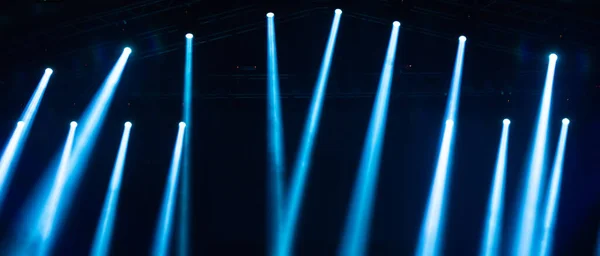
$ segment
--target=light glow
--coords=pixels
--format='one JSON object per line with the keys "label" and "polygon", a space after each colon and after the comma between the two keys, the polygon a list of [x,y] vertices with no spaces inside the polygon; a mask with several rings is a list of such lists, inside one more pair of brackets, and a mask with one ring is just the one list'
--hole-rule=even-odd
{"label": "light glow", "polygon": [[186,36],[187,39],[192,39],[194,37],[193,34],[189,33],[187,33]]}
{"label": "light glow", "polygon": [[269,18],[275,17],[273,16],[275,15],[271,12],[270,12],[265,15]]}

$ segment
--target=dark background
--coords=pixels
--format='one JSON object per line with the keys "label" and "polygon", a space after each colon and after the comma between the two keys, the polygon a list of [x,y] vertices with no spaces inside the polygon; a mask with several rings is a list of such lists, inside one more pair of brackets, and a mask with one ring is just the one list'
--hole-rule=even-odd
{"label": "dark background", "polygon": [[553,159],[562,117],[571,119],[554,243],[556,255],[592,255],[600,220],[600,133],[600,79],[598,73],[598,32],[600,21],[592,15],[597,9],[591,2],[555,1],[543,5],[504,1],[316,1],[300,5],[281,0],[256,3],[209,1],[95,1],[85,2],[65,1],[8,3],[0,9],[0,84],[1,92],[0,142],[4,145],[46,66],[54,70],[0,215],[0,232],[6,238],[35,185],[63,144],[70,121],[77,120],[126,45],[133,50],[56,248],[58,255],[86,255],[93,238],[125,120],[133,123],[111,251],[116,255],[146,254],[150,248],[181,112],[185,33],[194,32],[194,88],[193,131],[192,216],[191,238],[194,254],[225,255],[265,255],[267,222],[266,181],[266,35],[265,12],[275,12],[287,166],[292,166],[335,7],[343,10],[328,88],[296,241],[298,255],[330,255],[335,252],[342,230],[393,19],[402,22],[369,246],[372,255],[408,255],[414,250],[430,186],[439,144],[444,109],[459,35],[468,36],[447,215],[445,253],[451,255],[475,255],[479,248],[503,117],[512,119],[509,144],[503,242],[505,249],[511,241],[515,215],[550,51],[559,55],[554,85],[548,155]]}

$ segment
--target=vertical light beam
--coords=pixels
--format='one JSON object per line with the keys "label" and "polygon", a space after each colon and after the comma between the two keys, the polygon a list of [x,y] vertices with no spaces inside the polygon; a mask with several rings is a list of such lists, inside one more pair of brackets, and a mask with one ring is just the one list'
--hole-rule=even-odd
{"label": "vertical light beam", "polygon": [[33,122],[51,75],[53,73],[52,69],[47,68],[44,73],[26,107],[20,118],[20,119],[4,150],[0,159],[0,208],[5,197],[12,174],[15,165],[18,161],[24,145],[27,138],[28,132]]}
{"label": "vertical light beam", "polygon": [[169,249],[169,244],[172,227],[173,213],[176,203],[176,195],[182,150],[186,124],[183,122],[179,122],[179,129],[173,154],[167,182],[164,193],[163,201],[155,233],[155,238],[152,253],[153,256],[164,256],[168,255]]}
{"label": "vertical light beam", "polygon": [[546,205],[544,216],[540,249],[540,256],[550,256],[553,243],[553,235],[557,211],[558,202],[559,202],[563,163],[567,139],[568,127],[570,122],[566,117],[562,122],[558,145],[556,151],[552,170],[552,174],[549,187],[546,196]]}
{"label": "vertical light beam", "polygon": [[186,123],[187,130],[183,145],[183,165],[181,179],[181,197],[179,227],[179,248],[178,252],[180,256],[186,256],[191,255],[189,251],[189,235],[190,217],[189,217],[191,206],[190,207],[191,202],[190,198],[191,192],[191,139],[192,115],[192,99],[193,93],[192,88],[193,68],[192,70],[193,44],[193,35],[189,32],[186,36],[186,48],[184,74],[184,93],[183,116],[183,122]]}
{"label": "vertical light beam", "polygon": [[454,127],[458,111],[460,90],[464,53],[465,49],[466,37],[460,35],[459,42],[449,96],[447,100],[447,104],[445,116],[445,126],[443,132],[442,140],[435,170],[433,183],[431,189],[428,202],[419,237],[417,248],[415,255],[420,256],[437,256],[441,248],[440,242],[440,238],[444,231],[445,220],[444,216],[445,208],[447,181],[449,177],[449,172],[451,164],[451,156],[454,133]]}
{"label": "vertical light beam", "polygon": [[283,129],[281,113],[277,56],[274,19],[274,13],[267,13],[267,66],[268,70],[267,93],[267,136],[268,152],[267,156],[268,160],[268,187],[267,191],[268,195],[269,208],[267,211],[269,214],[269,231],[270,255],[277,255],[280,245],[281,229],[283,218],[283,178],[285,166],[283,138]]}
{"label": "vertical light beam", "polygon": [[372,112],[371,117],[363,148],[363,152],[358,170],[357,176],[349,211],[349,215],[346,222],[339,255],[346,256],[354,256],[365,255],[373,203],[375,194],[375,187],[378,174],[382,147],[385,130],[389,97],[391,89],[394,63],[400,24],[398,21],[394,22],[379,83],[378,90]]}
{"label": "vertical light beam", "polygon": [[508,140],[510,121],[505,118],[503,125],[499,148],[498,150],[494,176],[488,206],[487,216],[481,246],[480,256],[495,256],[499,255],[499,247],[501,238],[502,220],[502,215],[504,204],[504,193],[507,151],[508,145]]}
{"label": "vertical light beam", "polygon": [[106,196],[101,216],[97,227],[95,236],[90,255],[93,256],[101,256],[108,255],[115,220],[115,216],[117,209],[119,197],[119,192],[121,187],[121,183],[126,156],[131,127],[131,123],[126,121],[116,160],[113,169],[112,175]]}
{"label": "vertical light beam", "polygon": [[551,103],[553,82],[557,58],[556,54],[549,55],[549,61],[538,119],[536,124],[535,135],[531,152],[527,174],[527,178],[523,188],[523,193],[521,197],[521,202],[519,216],[517,220],[517,229],[514,236],[515,240],[513,253],[515,256],[528,255],[532,252],[532,244],[534,240],[537,212],[539,205],[539,197],[542,177],[544,177],[546,146],[547,134]]}
{"label": "vertical light beam", "polygon": [[[60,190],[56,189],[56,187],[60,187],[67,182],[68,174],[68,163],[70,159],[77,123],[75,122],[71,122],[69,131],[56,174],[51,192],[48,198],[48,205],[56,206],[59,204],[60,196]],[[47,255],[51,247],[52,234],[54,227],[53,222],[55,218],[57,211],[56,207],[47,207],[42,214],[41,222],[39,222],[40,237],[41,239],[40,243],[41,245],[39,255]]]}
{"label": "vertical light beam", "polygon": [[296,225],[302,204],[304,189],[311,161],[311,157],[317,133],[329,75],[337,34],[341,16],[341,10],[337,9],[334,16],[329,36],[315,88],[308,115],[306,120],[301,142],[293,170],[294,175],[291,181],[289,193],[285,199],[286,205],[284,209],[285,217],[283,224],[280,251],[277,255],[290,255],[293,247],[293,243]]}

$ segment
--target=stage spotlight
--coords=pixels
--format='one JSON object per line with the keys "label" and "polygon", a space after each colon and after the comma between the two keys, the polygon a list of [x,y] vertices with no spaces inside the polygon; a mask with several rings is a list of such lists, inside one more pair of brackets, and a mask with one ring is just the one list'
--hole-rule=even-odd
{"label": "stage spotlight", "polygon": [[20,127],[24,126],[24,122],[23,121],[19,121],[17,124],[17,127]]}
{"label": "stage spotlight", "polygon": [[73,120],[70,124],[71,127],[77,127],[77,123],[74,121]]}
{"label": "stage spotlight", "polygon": [[187,33],[186,36],[187,39],[192,39],[194,37],[193,34],[189,33]]}
{"label": "stage spotlight", "polygon": [[553,53],[549,55],[550,60],[552,61],[556,61],[558,57],[556,54]]}
{"label": "stage spotlight", "polygon": [[125,47],[124,49],[124,53],[129,54],[133,51],[132,50],[130,47]]}
{"label": "stage spotlight", "polygon": [[124,126],[129,128],[130,127],[132,126],[131,122],[125,122]]}
{"label": "stage spotlight", "polygon": [[467,38],[465,36],[461,35],[459,38],[459,39],[461,42],[465,42]]}
{"label": "stage spotlight", "polygon": [[274,17],[274,14],[271,12],[269,12],[269,14],[268,12],[266,16],[269,18]]}
{"label": "stage spotlight", "polygon": [[511,123],[509,119],[504,119],[503,122],[504,125],[509,125]]}
{"label": "stage spotlight", "polygon": [[562,121],[562,123],[566,125],[570,123],[570,120],[568,118],[564,118]]}
{"label": "stage spotlight", "polygon": [[398,27],[402,24],[399,23],[401,22],[395,21],[393,22],[393,26]]}
{"label": "stage spotlight", "polygon": [[180,122],[179,124],[179,128],[180,127],[184,128],[186,125],[184,122]]}
{"label": "stage spotlight", "polygon": [[50,68],[46,68],[45,71],[46,73],[51,74],[53,73],[53,70]]}
{"label": "stage spotlight", "polygon": [[337,14],[341,14],[342,12],[342,10],[340,9],[336,9],[335,12]]}

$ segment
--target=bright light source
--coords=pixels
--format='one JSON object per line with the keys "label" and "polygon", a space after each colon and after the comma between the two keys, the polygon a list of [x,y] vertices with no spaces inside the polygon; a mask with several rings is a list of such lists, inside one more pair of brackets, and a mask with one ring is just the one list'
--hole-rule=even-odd
{"label": "bright light source", "polygon": [[50,68],[46,68],[45,72],[49,74],[52,74],[53,72],[54,71]]}
{"label": "bright light source", "polygon": [[77,126],[77,122],[73,121],[70,123],[71,128],[72,127],[76,127]]}
{"label": "bright light source", "polygon": [[394,21],[393,24],[393,26],[398,27],[400,26],[400,22],[398,21]]}
{"label": "bright light source", "polygon": [[558,56],[555,54],[553,53],[549,55],[550,60],[555,61],[557,60]]}
{"label": "bright light source", "polygon": [[126,127],[128,128],[132,126],[131,122],[126,122],[125,124],[125,128]]}
{"label": "bright light source", "polygon": [[504,119],[503,122],[504,125],[509,125],[511,123],[509,119]]}
{"label": "bright light source", "polygon": [[272,12],[269,12],[269,14],[268,12],[266,16],[270,18],[275,16],[274,15]]}
{"label": "bright light source", "polygon": [[184,127],[187,125],[183,122],[180,122],[179,125],[180,127]]}
{"label": "bright light source", "polygon": [[24,122],[23,121],[19,121],[17,124],[18,127],[20,127],[24,126]]}
{"label": "bright light source", "polygon": [[459,39],[461,42],[465,42],[467,38],[464,36],[460,36]]}
{"label": "bright light source", "polygon": [[568,125],[570,122],[571,121],[567,118],[564,118],[562,121],[563,124]]}
{"label": "bright light source", "polygon": [[129,54],[132,52],[131,48],[127,47],[124,48],[124,53]]}
{"label": "bright light source", "polygon": [[186,36],[187,39],[192,39],[194,37],[193,34],[189,33],[187,33]]}
{"label": "bright light source", "polygon": [[447,120],[446,123],[446,125],[451,126],[453,126],[454,122],[451,120]]}
{"label": "bright light source", "polygon": [[341,14],[342,12],[342,10],[340,9],[336,9],[335,12],[337,14]]}

